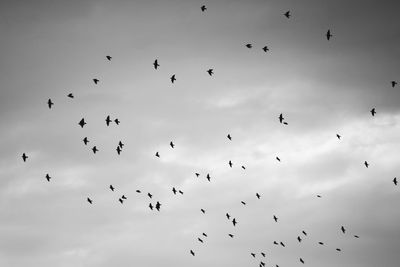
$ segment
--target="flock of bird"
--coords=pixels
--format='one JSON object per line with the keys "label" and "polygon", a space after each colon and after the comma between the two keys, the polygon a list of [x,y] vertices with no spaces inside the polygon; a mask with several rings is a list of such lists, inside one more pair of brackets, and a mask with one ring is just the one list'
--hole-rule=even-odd
{"label": "flock of bird", "polygon": [[[148,207],[151,210],[155,210],[160,211],[162,205],[159,201],[151,202],[153,200],[153,196],[149,191],[147,195],[150,200]],[[108,128],[113,123],[118,126],[121,122],[118,118],[112,118],[108,115],[105,119],[105,123]],[[232,224],[235,228],[238,224],[238,219],[226,212],[225,216]],[[303,242],[303,239],[307,237],[308,233],[303,230],[296,238],[299,243]],[[119,141],[116,148],[117,154],[120,155],[124,146],[123,141]],[[278,117],[279,124],[288,125],[288,124],[282,112]],[[259,267],[264,267],[266,263],[265,262],[266,255],[265,251],[260,253],[263,259],[259,263]],[[184,194],[183,190],[172,187],[172,194],[176,195],[179,194],[183,195]],[[201,237],[197,237],[197,239],[200,243],[204,243],[208,235],[203,232]],[[77,124],[83,129],[87,123],[83,117]],[[274,240],[273,244],[277,246],[287,247],[284,242]],[[326,33],[326,38],[329,42],[333,36],[329,28]],[[158,59],[155,59],[153,63],[154,70],[157,70],[160,66]],[[48,99],[47,103],[49,110],[55,105],[52,99]],[[117,198],[122,205],[127,198],[124,194]],[[291,11],[288,11],[282,14],[289,20],[292,16]],[[173,74],[170,78],[171,83],[175,83],[177,81],[176,74]],[[210,76],[214,76],[214,69],[211,68],[206,71]],[[82,141],[86,147],[90,141],[87,136]],[[99,150],[95,144],[91,149],[95,155]],[[92,205],[94,201],[89,195],[86,199],[88,203]],[[272,219],[275,223],[279,223],[279,218],[273,214]],[[97,78],[93,78],[92,81],[96,86],[101,80]],[[22,158],[25,163],[28,160],[29,156],[23,153]],[[342,225],[339,229],[343,234],[346,234],[346,228]],[[44,178],[49,182],[51,181],[52,177],[47,173]],[[373,117],[377,114],[376,109],[372,108],[370,112]],[[208,172],[205,177],[210,183],[212,178]],[[395,186],[399,185],[396,176],[392,181]],[[249,49],[253,48],[253,44],[249,43],[244,45]],[[115,188],[111,183],[108,188],[114,193]],[[258,253],[252,252],[249,255],[255,259]],[[268,46],[264,46],[262,49],[265,53],[269,51]],[[207,8],[204,4],[201,8],[202,12],[206,12]],[[189,251],[192,256],[196,255],[195,250],[191,249]],[[300,256],[299,262],[305,265],[305,260]],[[394,87],[397,85],[397,81],[391,81],[391,86]],[[66,97],[73,99],[75,97],[71,92]],[[172,149],[176,147],[172,140],[169,145]],[[371,165],[366,161],[363,162],[367,169]],[[233,167],[233,163],[230,159],[228,164],[231,169]],[[158,150],[154,157],[160,158],[161,156]],[[261,195],[257,192],[255,195],[257,199],[261,199]],[[229,133],[226,137],[230,141],[232,141],[232,137]],[[336,135],[337,139],[341,140],[342,136],[337,133]],[[113,60],[111,56],[107,55],[106,58],[109,61]],[[326,242],[319,241],[318,244],[324,246]],[[207,211],[201,207],[201,211],[204,215]],[[234,238],[234,234],[230,233],[228,235],[230,238]],[[279,163],[282,160],[276,155],[276,159]],[[200,173],[195,172],[196,177],[200,177]],[[342,251],[340,247],[335,249],[339,252]],[[353,235],[354,238],[359,238],[359,235]],[[244,171],[246,167],[242,165],[241,167]],[[136,190],[136,193],[141,193],[141,190]],[[241,204],[246,205],[246,202],[241,201]],[[321,195],[317,195],[318,199],[322,197]],[[277,263],[275,267],[279,267]]]}

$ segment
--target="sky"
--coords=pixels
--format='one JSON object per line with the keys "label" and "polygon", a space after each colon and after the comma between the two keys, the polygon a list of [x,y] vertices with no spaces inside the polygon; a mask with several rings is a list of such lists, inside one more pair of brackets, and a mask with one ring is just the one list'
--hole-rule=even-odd
{"label": "sky", "polygon": [[[4,1],[0,1],[0,146],[0,266],[66,267],[139,266],[258,266],[262,260],[268,266],[303,266],[299,259],[304,259],[304,266],[396,267],[400,261],[400,188],[391,181],[397,176],[400,180],[400,86],[391,87],[392,80],[400,82],[400,20],[397,1],[291,0],[249,1],[221,0],[208,1],[186,0],[158,0]],[[150,210],[148,204],[162,203],[160,211]],[[105,117],[122,121],[106,126]],[[115,151],[119,141],[124,143],[121,155]],[[282,113],[288,125],[279,123],[278,115]],[[329,28],[333,36],[329,41],[324,37]],[[82,129],[78,123],[83,117],[87,123]],[[174,196],[172,187],[185,192]],[[152,66],[156,58],[160,66],[156,71]],[[118,200],[123,194],[128,198],[121,204]],[[292,16],[288,19],[282,14],[289,10]],[[49,97],[54,104],[50,110],[47,105]],[[274,245],[274,241],[283,242],[286,247]],[[95,155],[91,149],[94,145],[100,150]],[[29,157],[25,163],[21,157],[24,152]],[[170,78],[174,73],[177,79],[172,85]],[[371,116],[371,108],[376,108],[377,115]],[[211,77],[206,71],[211,68],[215,71]],[[89,138],[88,146],[83,143],[83,137]],[[232,217],[239,223],[233,226]],[[268,53],[261,49],[268,45]]]}

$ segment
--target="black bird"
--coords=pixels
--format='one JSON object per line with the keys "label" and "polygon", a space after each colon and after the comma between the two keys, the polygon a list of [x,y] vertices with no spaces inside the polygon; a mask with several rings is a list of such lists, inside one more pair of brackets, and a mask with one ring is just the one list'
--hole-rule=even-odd
{"label": "black bird", "polygon": [[46,174],[45,178],[46,178],[49,183],[51,178],[49,175],[50,174]]}
{"label": "black bird", "polygon": [[254,253],[250,253],[252,257],[253,256],[255,259],[256,255],[255,253]]}
{"label": "black bird", "polygon": [[366,167],[367,169],[369,167],[369,163],[366,161],[365,160],[364,164]]}
{"label": "black bird", "polygon": [[246,167],[242,165],[241,167],[244,171],[246,168]]}
{"label": "black bird", "polygon": [[119,198],[119,201],[122,205],[123,203],[123,199]]}
{"label": "black bird", "polygon": [[170,144],[171,148],[175,148],[173,147],[175,146],[173,142],[171,140]]}
{"label": "black bird", "polygon": [[261,252],[261,255],[264,257],[266,257],[266,254],[263,252]]}
{"label": "black bird", "polygon": [[118,154],[119,156],[121,152],[122,151],[120,147],[121,146],[117,146],[116,150]]}
{"label": "black bird", "polygon": [[206,177],[209,182],[210,182],[211,177],[210,176],[208,173]]}
{"label": "black bird", "polygon": [[87,145],[89,141],[87,137],[86,136],[83,140],[84,144]]}
{"label": "black bird", "polygon": [[87,196],[87,200],[91,205],[93,201],[88,197]]}
{"label": "black bird", "polygon": [[67,96],[67,97],[72,98],[74,98],[74,95],[71,93],[70,92]]}
{"label": "black bird", "polygon": [[183,191],[179,190],[178,191],[182,196],[184,194]]}
{"label": "black bird", "polygon": [[358,235],[354,235],[355,238],[359,238],[359,236]]}
{"label": "black bird", "polygon": [[375,108],[372,108],[370,111],[373,117],[374,115],[375,117],[376,112]]}
{"label": "black bird", "polygon": [[246,44],[245,46],[250,49],[252,48],[252,44],[248,43],[250,44]]}
{"label": "black bird", "polygon": [[281,161],[279,157],[276,157],[276,160],[280,162]]}
{"label": "black bird", "polygon": [[177,192],[174,186],[172,189],[172,191],[174,194],[175,196]]}
{"label": "black bird", "polygon": [[282,242],[280,242],[280,245],[284,247],[285,247],[285,244]]}
{"label": "black bird", "polygon": [[237,223],[236,219],[234,217],[232,221],[233,225],[234,227]]}
{"label": "black bird", "polygon": [[195,256],[195,254],[193,250],[190,250],[191,255],[194,256]]}
{"label": "black bird", "polygon": [[336,134],[337,137],[340,141],[341,137],[339,134]]}
{"label": "black bird", "polygon": [[301,242],[302,240],[300,236],[297,237],[298,242]]}
{"label": "black bird", "polygon": [[392,87],[394,88],[397,84],[397,82],[395,81],[391,81]]}
{"label": "black bird", "polygon": [[394,185],[397,186],[398,182],[396,176],[393,180]]}
{"label": "black bird", "polygon": [[324,245],[324,243],[322,242],[317,242],[321,245]]}
{"label": "black bird", "polygon": [[24,153],[23,152],[22,157],[23,161],[26,162],[26,159],[29,157]]}
{"label": "black bird", "polygon": [[141,190],[136,190],[137,193],[141,193]]}
{"label": "black bird", "polygon": [[109,124],[113,121],[109,118],[111,117],[108,115],[105,120],[106,121],[106,125],[109,126]]}
{"label": "black bird", "polygon": [[50,100],[49,98],[47,103],[50,110],[51,108],[54,104],[51,99]]}
{"label": "black bird", "polygon": [[152,211],[153,210],[153,206],[151,202],[149,205],[149,207]]}
{"label": "black bird", "polygon": [[158,157],[160,157],[159,152],[156,152],[155,156]]}
{"label": "black bird", "polygon": [[153,64],[154,68],[157,69],[160,65],[159,66],[158,61],[156,58]]}
{"label": "black bird", "polygon": [[273,218],[275,221],[276,223],[278,220],[278,219],[274,214]]}
{"label": "black bird", "polygon": [[196,177],[199,177],[200,174],[199,173],[195,173]]}
{"label": "black bird", "polygon": [[161,205],[162,204],[157,201],[156,206],[155,204],[155,208],[158,210],[156,211],[160,211]]}
{"label": "black bird", "polygon": [[318,198],[321,198],[321,195],[317,195]]}
{"label": "black bird", "polygon": [[118,118],[117,118],[113,121],[118,125],[120,124],[120,122]]}
{"label": "black bird", "polygon": [[307,234],[303,229],[302,233],[306,236],[307,236]]}
{"label": "black bird", "polygon": [[288,123],[287,122],[283,122],[284,125],[288,125]]}
{"label": "black bird", "polygon": [[343,225],[342,227],[341,225],[341,230],[343,233],[344,235],[346,231],[346,230]]}
{"label": "black bird", "polygon": [[227,234],[232,238],[235,236],[232,234]]}
{"label": "black bird", "polygon": [[150,199],[152,198],[152,194],[150,193],[147,194]]}
{"label": "black bird", "polygon": [[227,213],[226,212],[226,216],[228,220],[230,219],[230,215]]}
{"label": "black bird", "polygon": [[279,118],[280,123],[282,123],[284,119],[283,114],[281,113],[278,118]]}
{"label": "black bird", "polygon": [[119,140],[118,146],[122,149],[124,145],[121,140],[120,142]]}
{"label": "black bird", "polygon": [[122,195],[121,198],[126,200],[127,199],[125,195]]}
{"label": "black bird", "polygon": [[96,85],[99,81],[99,79],[95,78],[94,77],[93,81]]}
{"label": "black bird", "polygon": [[202,233],[203,236],[207,237],[207,234],[206,233]]}
{"label": "black bird", "polygon": [[171,76],[170,79],[173,84],[176,80],[175,74]]}
{"label": "black bird", "polygon": [[203,243],[203,240],[199,238],[198,237],[198,241],[202,243]]}
{"label": "black bird", "polygon": [[273,241],[273,244],[278,245],[279,245],[277,241]]}
{"label": "black bird", "polygon": [[79,122],[78,124],[81,126],[82,129],[86,123],[87,124],[84,119],[83,117]]}
{"label": "black bird", "polygon": [[260,194],[258,193],[256,193],[256,196],[259,200],[260,198]]}
{"label": "black bird", "polygon": [[269,50],[268,46],[265,46],[262,48],[264,52],[270,51]]}
{"label": "black bird", "polygon": [[247,204],[243,201],[240,202],[244,205],[245,205]]}
{"label": "black bird", "polygon": [[201,209],[201,211],[204,215],[205,214],[205,210],[203,209]]}
{"label": "black bird", "polygon": [[229,135],[228,133],[227,138],[230,140],[232,140],[230,133]]}
{"label": "black bird", "polygon": [[300,260],[300,262],[304,264],[304,260],[302,258],[298,259]]}
{"label": "black bird", "polygon": [[340,252],[342,250],[340,248],[336,248],[336,250]]}
{"label": "black bird", "polygon": [[213,73],[213,69],[208,69],[207,71],[210,76],[211,76],[215,73]]}
{"label": "black bird", "polygon": [[232,164],[233,165],[231,161],[231,159],[228,163],[231,168],[232,168]]}
{"label": "black bird", "polygon": [[92,150],[95,155],[98,150],[96,146],[95,145],[92,149]]}
{"label": "black bird", "polygon": [[329,29],[326,34],[326,37],[328,41],[329,41],[332,36],[331,31],[330,33],[330,29]]}
{"label": "black bird", "polygon": [[201,8],[202,12],[203,12],[208,9],[206,7],[205,5],[202,5]]}
{"label": "black bird", "polygon": [[112,58],[112,57],[107,55],[106,57],[110,62]]}
{"label": "black bird", "polygon": [[288,11],[284,13],[284,17],[285,16],[288,18],[290,18],[291,14],[290,15],[290,11]]}
{"label": "black bird", "polygon": [[111,185],[109,187],[111,191],[114,191],[115,188]]}

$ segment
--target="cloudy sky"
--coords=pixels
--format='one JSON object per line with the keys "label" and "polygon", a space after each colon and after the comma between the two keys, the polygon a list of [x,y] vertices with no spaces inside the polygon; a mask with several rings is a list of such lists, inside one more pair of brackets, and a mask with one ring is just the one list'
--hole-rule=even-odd
{"label": "cloudy sky", "polygon": [[[268,266],[301,266],[300,257],[307,266],[396,267],[400,261],[400,187],[393,184],[392,179],[400,174],[400,86],[392,88],[391,80],[400,80],[400,22],[398,1],[292,0],[221,0],[209,1],[187,0],[158,0],[12,1],[2,0],[0,4],[0,115],[1,119],[0,182],[0,266],[16,267],[191,266],[258,266],[261,260]],[[107,127],[104,121],[107,115],[122,122]],[[160,212],[150,210],[148,204],[162,203]],[[115,150],[120,139],[125,145],[120,156]],[[235,227],[225,216],[227,212],[239,222]],[[279,124],[278,117],[282,112],[288,125]],[[324,35],[329,28],[334,36],[329,42]],[[183,191],[183,195],[172,194],[172,186]],[[151,64],[156,58],[161,66],[156,71]],[[84,117],[87,124],[83,129],[77,124]],[[49,98],[55,103],[51,110],[46,106]],[[122,205],[117,200],[124,194],[127,198]],[[273,245],[273,241],[283,242],[287,247]],[[289,20],[282,14],[289,10],[292,15]],[[86,147],[82,141],[85,136],[91,141]],[[23,152],[30,158],[24,163],[21,158]],[[173,85],[169,79],[174,73],[177,80]],[[95,154],[90,150],[94,145],[100,150]],[[210,77],[206,71],[214,68],[214,75]],[[345,235],[339,230],[342,225],[347,229]],[[252,50],[245,47],[246,43],[254,44]],[[261,49],[266,45],[271,49],[266,53]],[[88,196],[93,200],[92,206],[85,200]],[[97,78],[101,81],[95,86],[92,78]],[[169,146],[170,140],[176,144],[174,150]],[[52,178],[49,183],[45,178],[47,172]],[[208,7],[204,13],[200,8],[203,4]],[[376,107],[376,117],[369,114]],[[115,188],[114,193],[108,188],[111,183]],[[66,97],[73,92],[74,100]]]}

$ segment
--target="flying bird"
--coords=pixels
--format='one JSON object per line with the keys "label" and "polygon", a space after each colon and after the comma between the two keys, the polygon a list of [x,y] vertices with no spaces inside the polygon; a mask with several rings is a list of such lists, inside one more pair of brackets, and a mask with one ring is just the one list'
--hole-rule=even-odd
{"label": "flying bird", "polygon": [[207,11],[207,7],[204,5],[201,6],[201,10],[203,13],[206,9]]}
{"label": "flying bird", "polygon": [[397,186],[398,182],[396,176],[393,180],[394,185]]}
{"label": "flying bird", "polygon": [[122,205],[123,203],[123,199],[119,198],[119,201]]}
{"label": "flying bird", "polygon": [[199,177],[200,174],[199,173],[195,173],[196,177]]}
{"label": "flying bird", "polygon": [[346,231],[346,230],[343,225],[342,227],[341,225],[341,230],[343,233],[344,235]]}
{"label": "flying bird", "polygon": [[159,66],[158,61],[156,58],[153,64],[154,68],[157,69],[160,65]]}
{"label": "flying bird", "polygon": [[233,218],[232,222],[233,226],[236,226],[237,222],[235,218]]}
{"label": "flying bird", "polygon": [[336,250],[340,252],[342,250],[340,248],[336,248]]}
{"label": "flying bird", "polygon": [[110,62],[112,58],[112,57],[108,55],[106,57]]}
{"label": "flying bird", "polygon": [[340,141],[341,137],[339,134],[336,134],[337,137]]}
{"label": "flying bird", "polygon": [[141,193],[141,190],[136,190],[137,193]]}
{"label": "flying bird", "polygon": [[306,236],[307,236],[307,234],[303,229],[302,233]]}
{"label": "flying bird", "polygon": [[322,242],[317,242],[321,245],[324,245],[324,243]]}
{"label": "flying bird", "polygon": [[242,201],[240,202],[244,205],[246,205],[246,202]]}
{"label": "flying bird", "polygon": [[28,157],[24,152],[22,155],[22,158],[25,163]]}
{"label": "flying bird", "polygon": [[278,118],[279,118],[280,123],[283,123],[284,118],[282,113],[281,113]]}
{"label": "flying bird", "polygon": [[280,244],[276,241],[273,241],[274,246],[275,245],[279,245]]}
{"label": "flying bird", "polygon": [[118,118],[117,118],[113,121],[118,125],[120,124],[120,122]]}
{"label": "flying bird", "polygon": [[202,233],[203,236],[207,237],[207,234],[206,233]]}
{"label": "flying bird", "polygon": [[99,79],[95,78],[94,77],[93,82],[96,84],[96,86],[99,81]]}
{"label": "flying bird", "polygon": [[183,191],[179,190],[178,191],[182,196],[184,194]]}
{"label": "flying bird", "polygon": [[251,49],[252,48],[252,44],[249,43],[245,45],[247,48]]}
{"label": "flying bird", "polygon": [[285,247],[285,244],[282,242],[280,242],[280,245],[284,247]]}
{"label": "flying bird", "polygon": [[51,178],[49,175],[50,174],[46,174],[45,178],[46,178],[49,183]]}
{"label": "flying bird", "polygon": [[328,41],[331,39],[332,35],[330,29],[329,29],[326,34],[326,37]]}
{"label": "flying bird", "polygon": [[304,260],[301,258],[299,259],[302,264],[304,264]]}
{"label": "flying bird", "polygon": [[278,157],[276,157],[276,160],[280,162],[282,160]]}
{"label": "flying bird", "polygon": [[397,82],[395,81],[391,81],[392,87],[394,88],[397,84]]}
{"label": "flying bird", "polygon": [[120,142],[119,140],[118,146],[122,149],[124,145],[121,140]]}
{"label": "flying bird", "polygon": [[288,18],[290,18],[291,14],[290,15],[290,11],[288,11],[284,13],[284,16]]}
{"label": "flying bird", "polygon": [[84,119],[83,117],[79,122],[78,124],[81,126],[82,129],[86,123],[87,124]]}
{"label": "flying bird", "polygon": [[198,238],[198,240],[199,242],[204,243],[202,239],[200,238]]}
{"label": "flying bird", "polygon": [[194,256],[195,256],[195,254],[193,250],[190,250],[191,255]]}
{"label": "flying bird", "polygon": [[87,196],[87,200],[91,205],[93,201],[88,197]]}
{"label": "flying bird", "polygon": [[232,238],[235,236],[232,234],[227,234]]}
{"label": "flying bird", "polygon": [[171,76],[170,79],[173,84],[176,80],[175,74]]}
{"label": "flying bird", "polygon": [[74,98],[74,95],[71,93],[70,92],[67,96],[67,97],[72,98]]}
{"label": "flying bird", "polygon": [[175,146],[173,142],[171,140],[170,144],[171,148],[175,148],[173,147]]}
{"label": "flying bird", "polygon": [[371,116],[375,116],[376,112],[375,108],[372,108],[370,111],[370,113],[373,115]]}
{"label": "flying bird", "polygon": [[87,137],[86,136],[83,140],[84,144],[87,145],[89,141]]}
{"label": "flying bird", "polygon": [[321,195],[317,195],[318,198],[321,198]]}
{"label": "flying bird", "polygon": [[208,173],[206,177],[209,182],[210,182],[211,177],[210,176]]}
{"label": "flying bird", "polygon": [[153,206],[152,203],[149,203],[149,207],[152,211],[153,210]]}
{"label": "flying bird", "polygon": [[232,163],[230,159],[228,163],[231,168],[232,168],[233,163]]}
{"label": "flying bird", "polygon": [[255,259],[256,255],[255,253],[254,253],[250,253],[252,257],[253,256]]}
{"label": "flying bird", "polygon": [[155,155],[156,157],[160,157],[159,152],[156,152]]}
{"label": "flying bird", "polygon": [[51,99],[50,100],[49,98],[47,103],[50,110],[51,108],[54,104]]}
{"label": "flying bird", "polygon": [[268,46],[265,46],[262,48],[264,52],[270,51],[269,50]]}
{"label": "flying bird", "polygon": [[244,171],[246,168],[246,167],[242,165],[241,167]]}
{"label": "flying bird", "polygon": [[124,195],[122,195],[121,198],[126,200],[128,198]]}
{"label": "flying bird", "polygon": [[95,155],[98,150],[96,146],[95,145],[92,149],[92,150]]}
{"label": "flying bird", "polygon": [[359,236],[358,235],[354,235],[355,238],[359,238]]}
{"label": "flying bird", "polygon": [[258,193],[256,193],[256,196],[259,200],[260,198],[260,194]]}
{"label": "flying bird", "polygon": [[119,156],[121,152],[122,151],[120,146],[117,146],[116,150],[118,154]]}
{"label": "flying bird", "polygon": [[226,212],[226,216],[228,220],[230,219],[230,215],[227,213]]}
{"label": "flying bird", "polygon": [[369,163],[366,161],[365,160],[364,164],[366,167],[367,169],[369,167]]}
{"label": "flying bird", "polygon": [[228,134],[227,137],[229,140],[232,140],[232,138],[230,134]]}
{"label": "flying bird", "polygon": [[214,73],[213,74],[213,69],[208,69],[207,72],[211,77]]}
{"label": "flying bird", "polygon": [[263,252],[261,252],[261,255],[264,257],[266,257],[266,254]]}
{"label": "flying bird", "polygon": [[109,124],[113,121],[109,118],[111,117],[108,115],[105,120],[107,126],[109,126]]}
{"label": "flying bird", "polygon": [[155,208],[158,210],[156,211],[160,211],[161,205],[162,204],[157,201],[156,206],[155,204]]}
{"label": "flying bird", "polygon": [[205,210],[203,209],[201,209],[201,211],[204,215],[205,214]]}
{"label": "flying bird", "polygon": [[278,220],[278,219],[274,214],[273,218],[275,221],[276,223]]}
{"label": "flying bird", "polygon": [[151,199],[153,195],[150,193],[147,194],[150,199]]}
{"label": "flying bird", "polygon": [[111,185],[109,187],[111,191],[114,191],[115,188]]}
{"label": "flying bird", "polygon": [[297,237],[298,242],[301,242],[302,240],[300,236]]}
{"label": "flying bird", "polygon": [[174,186],[172,189],[173,194],[176,195],[177,191]]}

